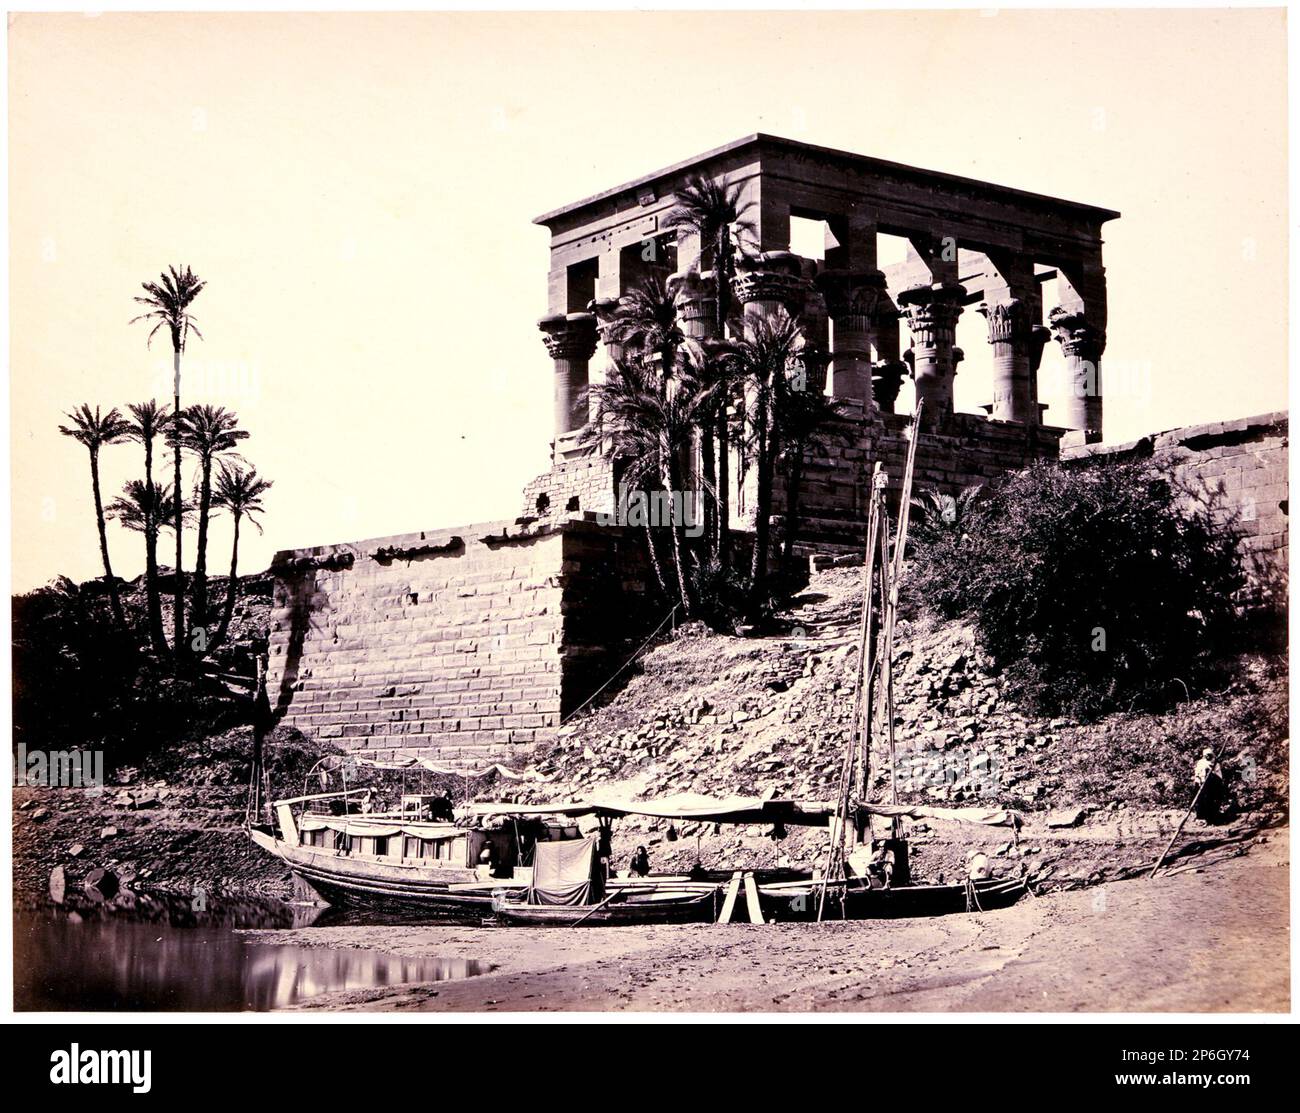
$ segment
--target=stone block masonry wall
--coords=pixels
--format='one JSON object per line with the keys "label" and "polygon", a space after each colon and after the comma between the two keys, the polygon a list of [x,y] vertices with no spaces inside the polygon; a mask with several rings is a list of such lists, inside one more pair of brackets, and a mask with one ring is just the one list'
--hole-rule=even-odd
{"label": "stone block masonry wall", "polygon": [[494,545],[481,538],[508,533],[506,522],[410,534],[278,554],[273,565],[277,580],[270,638],[269,696],[286,724],[345,746],[385,754],[409,750],[431,750],[466,762],[506,754],[513,744],[530,743],[559,720],[561,697],[560,661],[562,536],[554,533]]}
{"label": "stone block masonry wall", "polygon": [[552,528],[497,522],[279,553],[274,561],[275,595],[271,621],[268,693],[284,724],[382,758],[413,752],[471,766],[550,738],[562,717],[606,678],[630,640],[644,634],[644,624],[657,609],[644,575],[644,555],[637,540],[619,529],[576,520]]}
{"label": "stone block masonry wall", "polygon": [[1285,606],[1288,583],[1289,480],[1288,475],[1289,418],[1286,411],[1175,429],[1123,444],[1083,446],[1062,450],[1062,461],[1084,464],[1095,460],[1149,457],[1168,467],[1185,500],[1204,507],[1238,531],[1243,561],[1255,602]]}
{"label": "stone block masonry wall", "polygon": [[549,523],[593,512],[613,513],[615,506],[614,471],[609,461],[592,452],[557,463],[551,470],[539,476],[524,488],[523,516]]}
{"label": "stone block masonry wall", "polygon": [[[897,497],[904,471],[911,427],[911,415],[863,412],[859,404],[846,403],[841,417],[821,440],[806,452],[795,547],[800,551],[860,551],[865,531],[865,514],[871,470],[878,459],[891,480],[891,493]],[[1056,458],[1063,429],[996,421],[978,415],[953,414],[939,429],[919,434],[914,481],[916,489],[955,494],[969,486],[982,484],[1003,473],[1022,469],[1035,460]],[[774,483],[775,536],[782,534],[787,496],[785,474],[778,474]]]}

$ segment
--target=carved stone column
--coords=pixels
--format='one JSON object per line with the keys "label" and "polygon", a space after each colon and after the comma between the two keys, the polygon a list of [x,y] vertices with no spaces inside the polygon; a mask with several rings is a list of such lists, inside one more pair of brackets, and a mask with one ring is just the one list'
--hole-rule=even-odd
{"label": "carved stone column", "polygon": [[586,312],[546,317],[538,322],[547,350],[554,362],[554,401],[555,433],[557,438],[587,424],[587,416],[579,402],[581,391],[588,385],[589,361],[596,351],[597,336],[596,317]]}
{"label": "carved stone column", "polygon": [[914,359],[913,368],[917,401],[924,403],[923,426],[932,428],[943,423],[953,413],[953,382],[955,375],[954,345],[956,324],[962,310],[966,289],[957,283],[944,281],[905,290],[899,296],[899,304],[906,316],[912,334]]}
{"label": "carved stone column", "polygon": [[831,357],[828,310],[824,297],[815,284],[821,268],[816,259],[800,258],[800,274],[803,282],[804,298],[798,321],[803,340],[803,346],[800,356],[802,370],[797,389],[809,391],[822,396],[826,391],[827,370]]}
{"label": "carved stone column", "polygon": [[622,360],[624,353],[624,345],[612,338],[610,327],[619,304],[618,298],[594,299],[589,308],[596,318],[598,339],[605,352],[607,367]]}
{"label": "carved stone column", "polygon": [[[833,397],[868,400],[872,395],[872,357],[897,359],[897,312],[886,290],[885,276],[878,270],[828,271],[818,276],[817,285],[825,298],[829,316],[834,325],[831,376]],[[889,328],[893,324],[893,353],[887,355]]]}
{"label": "carved stone column", "polygon": [[801,265],[798,257],[788,252],[774,251],[738,261],[737,273],[733,281],[733,292],[747,314],[774,312],[781,307],[792,316],[798,316],[803,309],[807,288],[801,273]]}
{"label": "carved stone column", "polygon": [[1049,315],[1049,323],[1054,337],[1061,345],[1066,361],[1068,384],[1066,408],[1063,425],[1071,430],[1082,430],[1088,443],[1099,442],[1102,436],[1102,390],[1100,361],[1105,347],[1105,332],[1090,322],[1085,312],[1057,306]]}
{"label": "carved stone column", "polygon": [[713,338],[716,333],[716,288],[712,272],[702,273],[693,267],[675,274],[667,280],[668,290],[674,299],[684,335],[689,339],[703,341]]}
{"label": "carved stone column", "polygon": [[993,419],[1037,424],[1038,416],[1033,400],[1031,365],[1032,330],[1030,309],[1027,303],[1017,297],[980,305],[979,312],[987,319],[989,340],[993,350],[993,398],[990,412]]}

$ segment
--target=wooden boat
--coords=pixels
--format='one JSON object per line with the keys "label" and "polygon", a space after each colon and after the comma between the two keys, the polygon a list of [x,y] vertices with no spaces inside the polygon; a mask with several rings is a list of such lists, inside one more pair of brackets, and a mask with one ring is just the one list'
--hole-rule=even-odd
{"label": "wooden boat", "polygon": [[[972,912],[988,912],[1010,907],[1026,893],[1027,887],[1023,879],[986,879],[953,884],[913,884],[879,889],[851,879],[845,883],[828,887],[823,919],[886,919],[936,916]],[[759,886],[764,914],[778,921],[816,920],[820,891],[820,882]]]}
{"label": "wooden boat", "polygon": [[655,880],[651,878],[627,879],[609,892],[598,837],[588,837],[580,841],[538,843],[534,849],[532,882],[525,890],[500,895],[493,912],[498,923],[520,926],[584,926],[638,925],[713,921],[717,916],[719,892],[715,884]]}
{"label": "wooden boat", "polygon": [[[491,914],[495,894],[528,885],[530,871],[520,863],[529,857],[535,838],[560,840],[579,837],[575,826],[539,822],[531,825],[522,839],[518,828],[467,827],[432,817],[436,797],[406,795],[398,812],[361,814],[346,810],[323,810],[321,806],[347,802],[356,791],[291,798],[274,802],[279,832],[266,825],[249,826],[249,835],[254,844],[274,854],[332,906],[422,914],[477,923]],[[317,807],[294,814],[295,806]],[[481,864],[486,847],[491,865]]]}
{"label": "wooden boat", "polygon": [[673,890],[644,892],[628,895],[618,892],[599,904],[555,905],[533,904],[507,897],[496,904],[493,915],[498,923],[513,926],[617,926],[695,923],[712,923],[716,919],[720,896],[716,886],[702,892]]}

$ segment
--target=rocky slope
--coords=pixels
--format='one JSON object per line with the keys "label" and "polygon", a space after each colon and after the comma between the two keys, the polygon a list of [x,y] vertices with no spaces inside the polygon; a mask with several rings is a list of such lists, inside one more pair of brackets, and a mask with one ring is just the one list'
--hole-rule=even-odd
{"label": "rocky slope", "polygon": [[[1001,679],[968,625],[917,620],[898,626],[895,663],[896,757],[899,800],[906,803],[1009,806],[1023,811],[1029,821],[1018,848],[1003,830],[939,823],[912,825],[919,852],[914,869],[930,879],[957,874],[969,847],[978,845],[1045,878],[1084,880],[1156,856],[1192,794],[1191,770],[1199,748],[1229,740],[1224,761],[1243,774],[1234,791],[1249,815],[1223,835],[1281,818],[1286,798],[1286,663],[1266,658],[1243,659],[1237,679],[1222,691],[1195,695],[1168,714],[1119,714],[1090,725],[1029,715],[1004,694]],[[691,626],[645,655],[622,690],[604,708],[580,712],[533,765],[552,781],[517,789],[503,784],[497,794],[527,801],[606,794],[648,798],[687,791],[712,796],[765,795],[834,799],[851,719],[861,593],[859,571],[844,567],[819,572],[789,614],[786,635],[754,639],[707,636]],[[713,865],[782,864],[811,867],[821,864],[826,833],[793,831],[780,842],[748,829],[634,819],[621,822],[616,854],[647,844],[657,867],[688,867],[698,855]],[[890,754],[878,743],[872,756],[874,799],[889,798]]]}

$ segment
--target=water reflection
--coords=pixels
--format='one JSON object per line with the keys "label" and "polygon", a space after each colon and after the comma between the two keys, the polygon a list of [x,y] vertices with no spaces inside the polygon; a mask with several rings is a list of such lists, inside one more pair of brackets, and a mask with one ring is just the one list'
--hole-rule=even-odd
{"label": "water reflection", "polygon": [[368,950],[340,950],[252,941],[229,930],[240,927],[292,927],[320,911],[276,902],[209,900],[207,908],[196,912],[188,899],[154,894],[132,894],[125,899],[98,904],[89,901],[27,909],[15,914],[15,1010],[262,1011],[290,1006],[324,993],[463,978],[487,972],[488,967],[473,960],[401,957]]}

